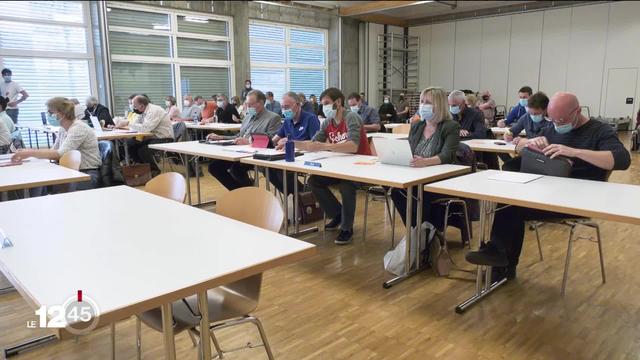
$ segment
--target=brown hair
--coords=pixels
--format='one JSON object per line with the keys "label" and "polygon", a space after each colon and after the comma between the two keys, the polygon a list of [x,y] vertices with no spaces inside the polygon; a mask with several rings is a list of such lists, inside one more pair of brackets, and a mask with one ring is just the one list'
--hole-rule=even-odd
{"label": "brown hair", "polygon": [[46,103],[47,108],[61,114],[65,120],[73,121],[75,118],[75,105],[71,101],[66,98],[62,97],[54,97],[49,99]]}

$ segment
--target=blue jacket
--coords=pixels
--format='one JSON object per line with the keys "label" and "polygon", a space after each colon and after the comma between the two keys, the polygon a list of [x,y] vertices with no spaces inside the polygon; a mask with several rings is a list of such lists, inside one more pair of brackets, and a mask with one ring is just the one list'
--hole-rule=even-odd
{"label": "blue jacket", "polygon": [[505,121],[505,125],[510,125],[515,122],[519,119],[524,115],[528,113],[525,107],[520,105],[521,104],[517,104],[511,111],[508,115]]}
{"label": "blue jacket", "polygon": [[316,115],[312,113],[301,110],[298,120],[295,124],[288,120],[284,120],[282,125],[277,134],[277,137],[284,138],[291,134],[291,139],[300,141],[309,140],[313,138],[320,128],[320,124]]}

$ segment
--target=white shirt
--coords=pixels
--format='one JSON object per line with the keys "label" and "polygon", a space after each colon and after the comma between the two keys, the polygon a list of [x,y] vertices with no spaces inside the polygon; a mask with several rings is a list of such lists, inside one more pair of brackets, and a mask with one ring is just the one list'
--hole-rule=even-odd
{"label": "white shirt", "polygon": [[61,127],[52,149],[57,150],[60,156],[72,150],[78,150],[81,154],[81,159],[80,170],[95,169],[99,168],[102,163],[96,135],[93,129],[80,120],[75,120],[67,131]]}
{"label": "white shirt", "polygon": [[[18,96],[24,89],[17,82],[13,81],[8,83],[3,80],[0,80],[0,93],[5,97],[9,98],[9,102],[13,102],[18,100]],[[17,109],[17,106],[7,106],[7,109]]]}
{"label": "white shirt", "polygon": [[0,119],[0,146],[5,146],[10,145],[12,141],[11,136],[11,134],[4,121]]}
{"label": "white shirt", "polygon": [[153,134],[155,138],[160,139],[171,138],[171,140],[174,136],[172,124],[168,114],[162,107],[150,103],[135,123],[129,124],[129,128],[141,132],[148,132]]}

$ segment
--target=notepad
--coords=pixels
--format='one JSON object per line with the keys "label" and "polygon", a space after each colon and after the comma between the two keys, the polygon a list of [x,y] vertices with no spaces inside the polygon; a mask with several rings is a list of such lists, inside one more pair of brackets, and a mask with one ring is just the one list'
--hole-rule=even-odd
{"label": "notepad", "polygon": [[542,177],[542,175],[525,173],[514,172],[506,171],[500,171],[488,177],[489,180],[492,180],[505,182],[525,184],[538,179]]}

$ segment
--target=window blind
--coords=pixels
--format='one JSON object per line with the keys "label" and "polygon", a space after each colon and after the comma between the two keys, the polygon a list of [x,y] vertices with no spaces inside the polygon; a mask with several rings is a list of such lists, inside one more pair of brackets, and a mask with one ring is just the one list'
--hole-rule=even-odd
{"label": "window blind", "polygon": [[153,30],[163,30],[170,31],[169,16],[166,14],[123,9],[114,7],[109,7],[107,14],[107,18],[109,26],[126,27]]}
{"label": "window blind", "polygon": [[178,32],[212,35],[223,36],[228,36],[228,29],[227,22],[202,17],[190,16],[178,16],[177,18]]}
{"label": "window blind", "polygon": [[83,6],[82,2],[72,1],[2,1],[2,11],[3,15],[10,16],[14,18],[18,18],[38,20],[49,20],[81,24],[84,23]]}
{"label": "window blind", "polygon": [[274,98],[279,101],[284,93],[288,91],[288,87],[286,83],[285,73],[285,69],[280,69],[260,68],[252,67],[251,70],[252,88],[260,90],[264,92],[271,91],[274,93]]}
{"label": "window blind", "polygon": [[5,49],[39,51],[53,51],[62,52],[87,53],[86,31],[85,28],[59,25],[45,25],[26,23],[15,21],[0,21],[0,48]]}
{"label": "window blind", "polygon": [[139,94],[146,93],[153,104],[164,104],[164,98],[169,95],[174,95],[173,82],[173,74],[171,64],[152,64],[120,62],[112,62],[112,78],[115,103],[115,111],[111,111],[117,116],[124,116],[125,109],[128,109],[128,97],[133,94]]}
{"label": "window blind", "polygon": [[207,99],[211,97],[212,95],[220,93],[227,95],[229,95],[229,70],[225,68],[196,67],[182,66],[180,67],[182,95],[190,94],[195,97],[195,96],[200,95]]}
{"label": "window blind", "polygon": [[166,36],[132,34],[133,33],[115,32],[111,31],[109,35],[109,39],[110,49],[112,54],[147,56],[171,57],[171,46],[170,37]]}
{"label": "window blind", "polygon": [[207,59],[216,60],[229,60],[228,42],[224,41],[217,41],[183,38],[177,37],[177,47],[178,57],[183,58]]}

